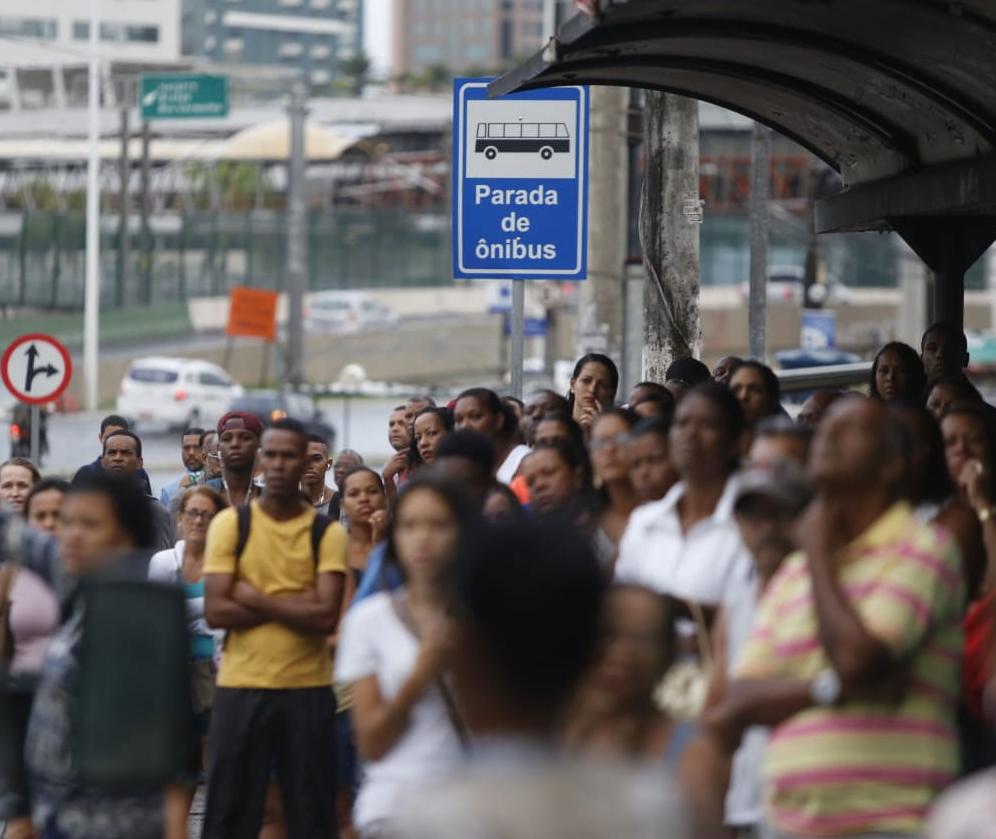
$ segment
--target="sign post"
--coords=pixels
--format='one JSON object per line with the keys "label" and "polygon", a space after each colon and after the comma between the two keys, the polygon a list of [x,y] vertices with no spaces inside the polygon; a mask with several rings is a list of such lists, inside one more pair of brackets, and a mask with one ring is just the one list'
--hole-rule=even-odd
{"label": "sign post", "polygon": [[276,291],[243,287],[233,287],[230,292],[229,311],[226,329],[225,369],[230,368],[233,337],[237,336],[257,338],[264,341],[264,350],[261,363],[260,384],[265,383],[269,370],[271,348],[277,334],[277,307],[279,296]]}
{"label": "sign post", "polygon": [[72,364],[70,356],[64,345],[52,336],[33,332],[15,339],[6,349],[0,361],[0,374],[7,389],[21,402],[30,406],[30,457],[33,463],[39,464],[41,451],[41,419],[39,406],[57,400],[68,387],[72,373]]}
{"label": "sign post", "polygon": [[513,395],[522,398],[524,323],[524,280],[584,280],[587,276],[588,139],[589,99],[586,86],[561,87],[489,99],[487,93],[488,79],[458,79],[454,81],[453,196],[453,252],[454,276],[459,279],[513,279],[511,374]]}
{"label": "sign post", "polygon": [[199,74],[142,74],[140,83],[139,104],[142,120],[163,119],[217,118],[226,117],[229,111],[229,93],[227,76]]}

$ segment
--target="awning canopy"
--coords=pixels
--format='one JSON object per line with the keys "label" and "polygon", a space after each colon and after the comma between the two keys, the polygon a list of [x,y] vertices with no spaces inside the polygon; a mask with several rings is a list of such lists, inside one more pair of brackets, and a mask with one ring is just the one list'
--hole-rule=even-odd
{"label": "awning canopy", "polygon": [[[816,205],[817,231],[896,229],[952,287],[996,237],[996,4],[990,0],[634,0],[598,0],[596,16],[579,15],[568,21],[544,50],[491,85],[493,95],[562,84],[624,85],[664,90],[718,104],[760,121],[812,151],[840,173],[846,189]],[[953,287],[939,308],[951,309]]]}

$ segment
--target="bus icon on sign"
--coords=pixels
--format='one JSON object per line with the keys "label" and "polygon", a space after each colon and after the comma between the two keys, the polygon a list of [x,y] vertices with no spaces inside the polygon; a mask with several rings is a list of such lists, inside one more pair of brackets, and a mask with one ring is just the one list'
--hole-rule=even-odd
{"label": "bus icon on sign", "polygon": [[571,147],[570,135],[566,124],[561,122],[520,122],[478,122],[476,129],[475,153],[482,154],[489,160],[495,160],[500,153],[538,153],[543,160],[550,160],[555,153],[570,153]]}

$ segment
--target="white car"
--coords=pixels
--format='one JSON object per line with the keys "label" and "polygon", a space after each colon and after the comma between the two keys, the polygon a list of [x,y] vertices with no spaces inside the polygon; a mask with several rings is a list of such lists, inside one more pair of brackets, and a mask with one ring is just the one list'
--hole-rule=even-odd
{"label": "white car", "polygon": [[[783,303],[802,305],[805,280],[805,269],[799,266],[787,265],[769,266],[767,286],[767,298],[769,303]],[[832,306],[849,304],[853,298],[849,288],[833,277],[829,277],[827,282],[814,284],[809,291],[809,297],[806,302],[806,306],[818,306],[827,305]],[[740,294],[745,301],[749,299],[749,282],[742,282],[740,286]]]}
{"label": "white car", "polygon": [[305,329],[311,332],[357,332],[368,328],[389,327],[395,325],[399,319],[398,314],[368,294],[361,292],[327,291],[312,295],[306,308]]}
{"label": "white car", "polygon": [[212,427],[224,414],[233,400],[242,396],[244,392],[242,386],[235,382],[222,367],[207,361],[166,357],[148,357],[134,360],[120,383],[115,412],[138,424],[164,424],[171,429],[191,426]]}

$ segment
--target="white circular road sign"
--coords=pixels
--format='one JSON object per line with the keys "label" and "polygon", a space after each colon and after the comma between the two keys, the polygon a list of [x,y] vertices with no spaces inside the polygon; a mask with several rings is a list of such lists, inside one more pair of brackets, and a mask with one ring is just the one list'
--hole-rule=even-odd
{"label": "white circular road sign", "polygon": [[25,335],[14,340],[7,348],[0,362],[0,373],[8,390],[21,402],[37,405],[53,401],[59,398],[68,386],[72,372],[71,358],[65,346],[52,336],[38,333]]}

